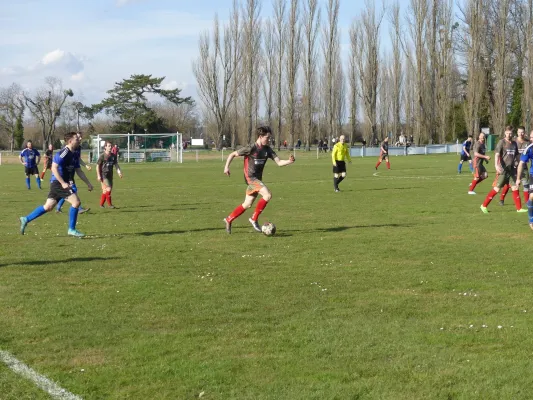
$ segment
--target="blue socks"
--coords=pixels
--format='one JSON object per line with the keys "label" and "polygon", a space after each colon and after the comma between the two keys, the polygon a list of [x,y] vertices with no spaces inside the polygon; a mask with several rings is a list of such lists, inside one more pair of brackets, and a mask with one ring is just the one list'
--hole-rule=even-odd
{"label": "blue socks", "polygon": [[28,177],[26,177],[26,183],[27,189],[30,189],[30,178]]}
{"label": "blue socks", "polygon": [[64,200],[63,198],[59,200],[56,208],[57,211],[60,211],[65,201],[65,198]]}
{"label": "blue socks", "polygon": [[27,221],[28,222],[29,222],[41,216],[46,213],[46,211],[43,206],[39,206],[26,217]]}
{"label": "blue socks", "polygon": [[533,223],[533,204],[531,200],[528,200],[526,204],[527,204],[529,220],[529,223]]}
{"label": "blue socks", "polygon": [[41,181],[40,177],[37,177],[36,180],[37,184],[39,189],[41,189]]}
{"label": "blue socks", "polygon": [[75,230],[76,225],[77,221],[78,213],[79,209],[77,208],[71,207],[69,213],[69,229]]}
{"label": "blue socks", "polygon": [[462,163],[459,163],[458,166],[458,173],[461,173],[462,167]]}
{"label": "blue socks", "polygon": [[473,164],[471,163],[469,163],[469,167],[471,172],[473,173],[474,171]]}

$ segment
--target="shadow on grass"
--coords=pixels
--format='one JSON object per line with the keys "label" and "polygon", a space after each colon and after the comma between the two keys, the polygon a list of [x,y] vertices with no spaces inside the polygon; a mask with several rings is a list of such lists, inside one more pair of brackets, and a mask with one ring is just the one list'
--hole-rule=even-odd
{"label": "shadow on grass", "polygon": [[364,189],[360,191],[374,191],[393,190],[407,190],[418,189],[422,189],[422,187],[386,187],[382,188],[376,188]]}
{"label": "shadow on grass", "polygon": [[22,261],[11,263],[0,264],[0,268],[3,267],[13,265],[22,265],[35,266],[55,264],[60,264],[72,262],[79,262],[102,261],[106,261],[108,260],[119,259],[119,257],[73,257],[75,258],[70,258],[62,260],[40,260],[26,261]]}
{"label": "shadow on grass", "polygon": [[318,228],[306,230],[288,230],[294,232],[334,232],[340,232],[352,229],[356,229],[381,228],[386,227],[384,228],[407,227],[411,227],[415,225],[409,223],[402,224],[394,223],[389,223],[387,224],[374,224],[364,225],[344,226],[340,226],[325,228]]}
{"label": "shadow on grass", "polygon": [[165,212],[170,211],[177,212],[187,210],[196,210],[199,208],[195,207],[181,207],[177,206],[176,208],[158,208],[146,209],[142,210],[127,208],[129,209],[124,209],[118,208],[114,210],[110,210],[110,211],[118,213],[130,213],[155,212],[159,212],[163,211]]}

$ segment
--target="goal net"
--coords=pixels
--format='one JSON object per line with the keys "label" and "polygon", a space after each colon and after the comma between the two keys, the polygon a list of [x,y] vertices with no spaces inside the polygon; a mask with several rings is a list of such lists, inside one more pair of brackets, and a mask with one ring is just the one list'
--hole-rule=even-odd
{"label": "goal net", "polygon": [[169,133],[121,134],[99,134],[95,137],[93,136],[91,145],[92,149],[92,154],[91,161],[96,162],[103,151],[105,142],[108,141],[119,147],[119,161],[124,162],[183,162],[183,149],[182,134],[178,132],[176,133]]}

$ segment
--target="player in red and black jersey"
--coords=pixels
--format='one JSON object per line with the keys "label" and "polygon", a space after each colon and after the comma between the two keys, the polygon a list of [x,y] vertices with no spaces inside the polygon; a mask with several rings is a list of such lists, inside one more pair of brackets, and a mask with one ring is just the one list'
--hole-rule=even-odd
{"label": "player in red and black jersey", "polygon": [[292,154],[288,160],[281,160],[269,145],[271,131],[270,127],[263,126],[257,129],[258,138],[254,144],[243,147],[233,152],[228,156],[224,170],[225,175],[230,176],[230,164],[235,157],[244,157],[244,176],[246,184],[248,185],[244,202],[235,209],[225,220],[227,234],[231,234],[231,227],[233,220],[240,216],[244,211],[252,206],[258,194],[262,196],[258,203],[252,216],[249,220],[255,230],[261,233],[261,228],[258,222],[258,218],[268,203],[272,196],[271,192],[262,181],[263,170],[268,158],[274,160],[278,166],[285,166],[294,163],[295,160]]}
{"label": "player in red and black jersey", "polygon": [[109,208],[115,208],[112,203],[111,194],[113,183],[113,167],[115,167],[120,178],[123,176],[118,164],[117,155],[112,152],[112,144],[109,142],[105,142],[104,153],[101,154],[97,162],[97,179],[101,182],[102,192],[100,203],[100,207],[104,208],[105,201],[107,200]]}
{"label": "player in red and black jersey", "polygon": [[45,159],[44,168],[41,174],[41,180],[43,180],[45,175],[46,170],[51,170],[52,163],[53,157],[53,145],[49,143],[48,149],[45,153]]}
{"label": "player in red and black jersey", "polygon": [[388,150],[388,137],[385,137],[385,138],[381,144],[380,151],[380,153],[377,164],[375,165],[375,169],[377,170],[380,164],[384,161],[386,162],[387,168],[388,169],[390,169],[390,164]]}

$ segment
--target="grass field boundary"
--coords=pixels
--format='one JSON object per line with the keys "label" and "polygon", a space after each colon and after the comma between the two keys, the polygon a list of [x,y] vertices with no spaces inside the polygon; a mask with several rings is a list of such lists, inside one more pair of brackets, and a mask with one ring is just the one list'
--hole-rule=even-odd
{"label": "grass field boundary", "polygon": [[0,360],[10,369],[14,372],[33,382],[38,387],[46,392],[55,400],[82,400],[82,398],[67,391],[48,378],[40,374],[17,359],[7,351],[0,350]]}

